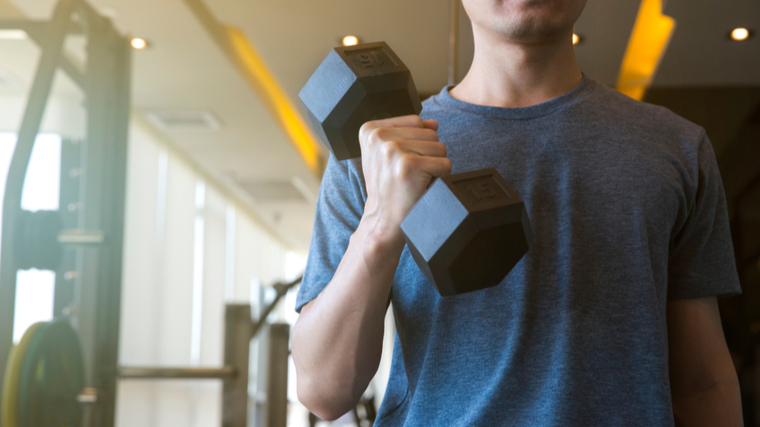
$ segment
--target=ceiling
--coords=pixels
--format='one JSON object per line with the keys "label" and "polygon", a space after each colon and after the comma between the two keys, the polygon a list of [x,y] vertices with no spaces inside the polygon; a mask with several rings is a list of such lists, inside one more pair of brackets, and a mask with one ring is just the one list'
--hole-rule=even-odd
{"label": "ceiling", "polygon": [[[310,238],[315,196],[320,182],[304,164],[271,115],[181,0],[90,0],[95,7],[113,19],[120,32],[147,38],[152,47],[134,54],[133,102],[138,111],[189,110],[209,110],[222,124],[218,131],[164,131],[198,163],[237,190],[248,191],[251,204],[294,248],[306,250]],[[294,102],[300,89],[328,51],[345,35],[354,34],[364,41],[385,40],[411,69],[420,93],[436,93],[446,84],[449,16],[448,2],[421,0],[412,2],[400,0],[372,1],[324,0],[320,1],[204,0],[219,21],[242,28]],[[743,26],[760,30],[760,0],[666,0],[665,11],[679,23],[654,81],[655,87],[749,85],[760,86],[760,37],[740,43],[729,41],[726,35],[731,28]],[[640,0],[589,0],[575,31],[583,36],[583,43],[575,48],[582,71],[607,85],[614,85]],[[19,13],[34,19],[47,19],[56,0],[0,0],[0,20]],[[467,17],[462,11],[459,24],[459,77],[463,76],[472,57],[472,36]],[[301,197],[285,199],[264,196],[279,187],[293,182]],[[0,54],[22,55],[18,42],[0,40]],[[26,46],[30,58],[20,61],[33,65],[35,49]],[[22,70],[15,73],[28,84],[31,74]],[[8,67],[7,61],[0,61],[0,69]]]}

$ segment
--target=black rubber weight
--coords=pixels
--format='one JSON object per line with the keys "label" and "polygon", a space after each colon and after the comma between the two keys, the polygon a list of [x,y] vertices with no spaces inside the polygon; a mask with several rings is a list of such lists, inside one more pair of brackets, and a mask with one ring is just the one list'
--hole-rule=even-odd
{"label": "black rubber weight", "polygon": [[[532,243],[532,231],[523,201],[495,169],[489,168],[437,179],[412,209],[401,225],[409,249],[417,264],[441,296],[453,296],[499,285],[526,253]],[[385,42],[377,42],[333,49],[305,85],[300,94],[315,130],[339,161],[361,156],[359,129],[366,121],[421,113],[421,104],[410,71]]]}
{"label": "black rubber weight", "polygon": [[80,427],[82,420],[82,410],[76,398],[84,386],[84,367],[82,353],[78,335],[66,321],[55,321],[45,325],[38,330],[30,343],[22,369],[19,388],[19,427]]}
{"label": "black rubber weight", "polygon": [[360,127],[370,120],[421,113],[421,103],[409,70],[385,42],[375,42],[346,47],[336,47],[331,51],[306,84],[299,94],[315,131],[338,160],[360,157],[361,153],[358,136]]}

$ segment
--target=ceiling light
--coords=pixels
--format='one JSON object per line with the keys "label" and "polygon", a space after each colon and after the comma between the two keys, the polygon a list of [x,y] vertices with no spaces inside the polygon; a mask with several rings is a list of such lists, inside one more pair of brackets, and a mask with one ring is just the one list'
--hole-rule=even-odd
{"label": "ceiling light", "polygon": [[134,49],[139,50],[145,49],[148,45],[148,43],[145,39],[136,37],[131,39],[131,45]]}
{"label": "ceiling light", "polygon": [[573,33],[572,37],[572,41],[573,45],[579,45],[582,40],[582,38],[577,34]]}
{"label": "ceiling light", "polygon": [[735,29],[731,31],[730,35],[733,40],[737,41],[741,41],[745,40],[749,38],[750,34],[749,30],[745,28],[735,28]]}
{"label": "ceiling light", "polygon": [[27,38],[27,34],[24,30],[16,29],[0,29],[0,39],[7,40],[23,40]]}
{"label": "ceiling light", "polygon": [[357,37],[352,35],[348,35],[343,38],[342,41],[343,46],[351,46],[356,45],[360,42],[359,41]]}

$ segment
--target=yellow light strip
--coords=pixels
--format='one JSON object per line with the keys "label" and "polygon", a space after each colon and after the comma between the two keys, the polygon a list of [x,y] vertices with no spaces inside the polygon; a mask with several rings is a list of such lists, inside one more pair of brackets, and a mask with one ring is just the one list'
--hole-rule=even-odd
{"label": "yellow light strip", "polygon": [[631,34],[619,74],[616,89],[636,100],[642,100],[647,89],[651,84],[660,62],[667,48],[677,22],[672,18],[662,14],[662,0],[642,0],[633,30]]}
{"label": "yellow light strip", "polygon": [[308,167],[320,179],[326,163],[321,151],[319,140],[315,136],[265,63],[243,31],[235,27],[224,25],[217,21],[201,0],[184,0],[204,26],[221,49],[225,53],[245,79],[258,95],[275,118]]}
{"label": "yellow light strip", "polygon": [[262,98],[279,120],[282,126],[311,170],[318,172],[320,176],[323,171],[324,163],[317,141],[288,97],[246,36],[241,30],[227,25],[226,30],[238,56],[256,80],[250,83],[256,86]]}

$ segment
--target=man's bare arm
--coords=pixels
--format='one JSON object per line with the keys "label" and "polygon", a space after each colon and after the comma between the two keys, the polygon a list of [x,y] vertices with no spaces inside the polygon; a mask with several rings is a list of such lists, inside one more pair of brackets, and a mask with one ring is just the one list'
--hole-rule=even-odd
{"label": "man's bare arm", "polygon": [[735,369],[727,347],[722,329],[716,297],[670,300],[667,304],[667,314],[670,368],[670,378],[673,408],[677,426],[691,427],[702,426],[719,427],[723,426],[730,427],[743,426],[739,385]]}
{"label": "man's bare arm", "polygon": [[314,413],[325,419],[335,419],[353,408],[376,372],[381,357],[384,319],[392,283],[404,244],[399,224],[424,191],[432,178],[450,173],[451,163],[446,157],[446,146],[438,141],[437,124],[434,120],[423,121],[419,116],[404,116],[365,123],[360,132],[360,141],[362,145],[362,167],[366,185],[367,197],[362,218],[331,281],[318,297],[303,307],[293,332],[292,351],[297,373],[297,387],[299,400]]}
{"label": "man's bare arm", "polygon": [[392,282],[403,245],[388,245],[375,239],[371,234],[360,226],[354,235],[333,279],[317,298],[303,307],[293,332],[292,351],[297,371],[297,387],[299,400],[313,412],[324,419],[331,420],[336,419],[353,408],[377,370],[381,356],[385,314]]}

